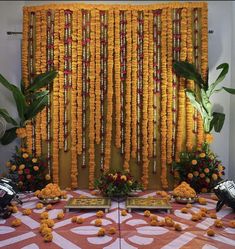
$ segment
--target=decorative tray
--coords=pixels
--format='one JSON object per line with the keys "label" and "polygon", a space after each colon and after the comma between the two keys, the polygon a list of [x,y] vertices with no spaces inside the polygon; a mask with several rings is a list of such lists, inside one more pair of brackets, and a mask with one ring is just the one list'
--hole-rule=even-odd
{"label": "decorative tray", "polygon": [[189,198],[177,197],[173,197],[174,199],[177,203],[185,204],[190,203],[191,204],[196,202],[198,198],[197,196],[193,198]]}
{"label": "decorative tray", "polygon": [[90,198],[86,197],[88,198],[70,198],[65,206],[65,211],[67,212],[73,209],[104,209],[106,213],[107,211],[108,213],[110,206],[111,208],[111,200],[108,198],[99,197],[97,198]]}
{"label": "decorative tray", "polygon": [[56,197],[54,198],[39,198],[39,201],[43,203],[44,204],[53,204],[58,202],[62,199],[60,197]]}
{"label": "decorative tray", "polygon": [[128,210],[128,212],[131,212],[132,209],[152,209],[161,210],[165,210],[168,212],[170,212],[172,208],[172,207],[168,201],[164,199],[158,198],[148,198],[132,197],[128,197],[126,201],[126,207]]}

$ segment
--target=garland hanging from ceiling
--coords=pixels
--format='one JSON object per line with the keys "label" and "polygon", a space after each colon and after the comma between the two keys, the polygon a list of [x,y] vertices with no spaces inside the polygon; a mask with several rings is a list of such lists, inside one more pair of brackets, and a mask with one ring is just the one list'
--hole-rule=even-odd
{"label": "garland hanging from ceiling", "polygon": [[54,69],[58,71],[58,76],[54,81],[49,100],[48,107],[26,126],[28,150],[37,155],[46,154],[49,170],[54,182],[59,184],[60,178],[60,159],[61,151],[66,152],[71,151],[71,162],[69,167],[71,178],[71,187],[76,188],[78,184],[79,168],[89,168],[89,188],[94,189],[95,172],[112,170],[112,160],[113,146],[117,149],[122,157],[121,169],[130,170],[130,163],[134,161],[136,167],[140,167],[142,172],[142,182],[145,189],[149,186],[149,175],[161,172],[161,184],[165,190],[168,186],[169,166],[173,160],[179,160],[179,153],[184,149],[191,150],[195,146],[200,146],[204,140],[203,126],[201,116],[192,108],[184,93],[185,86],[194,89],[194,83],[177,77],[174,72],[172,66],[175,60],[187,60],[194,63],[205,79],[207,73],[208,59],[207,3],[193,2],[195,3],[172,3],[148,5],[102,5],[68,4],[49,5],[28,7],[24,7],[22,58],[22,74],[25,85],[30,85],[35,74]]}

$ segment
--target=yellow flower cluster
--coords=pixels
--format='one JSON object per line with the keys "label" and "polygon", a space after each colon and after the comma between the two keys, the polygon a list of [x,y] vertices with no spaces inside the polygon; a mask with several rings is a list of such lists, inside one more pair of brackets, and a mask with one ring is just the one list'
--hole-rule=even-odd
{"label": "yellow flower cluster", "polygon": [[26,128],[17,128],[16,131],[17,137],[22,138],[23,138],[27,137],[27,133]]}
{"label": "yellow flower cluster", "polygon": [[192,198],[196,197],[196,193],[194,189],[190,187],[190,185],[183,181],[180,185],[175,188],[174,187],[173,194],[176,197],[188,198]]}
{"label": "yellow flower cluster", "polygon": [[35,193],[35,197],[36,196],[40,199],[48,198],[52,198],[52,199],[57,197],[61,198],[59,197],[66,197],[66,191],[62,191],[58,185],[56,184],[50,183],[46,185],[46,187],[41,190],[37,190]]}

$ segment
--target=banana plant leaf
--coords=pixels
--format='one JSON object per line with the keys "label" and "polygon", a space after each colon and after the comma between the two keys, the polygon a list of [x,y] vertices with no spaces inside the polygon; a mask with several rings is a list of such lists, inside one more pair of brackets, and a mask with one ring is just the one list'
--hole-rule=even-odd
{"label": "banana plant leaf", "polygon": [[57,72],[55,71],[48,71],[48,72],[41,74],[35,77],[34,81],[33,79],[33,84],[26,90],[28,91],[36,91],[41,88],[46,86],[52,82],[57,75]]}
{"label": "banana plant leaf", "polygon": [[186,90],[186,94],[190,101],[193,106],[194,107],[199,111],[202,116],[204,115],[204,113],[202,105],[196,100],[196,96],[194,92],[190,90]]}
{"label": "banana plant leaf", "polygon": [[28,108],[25,114],[25,120],[29,120],[33,118],[42,110],[43,110],[44,107],[47,106],[48,100],[48,95],[43,95],[45,96],[42,96],[32,102]]}
{"label": "banana plant leaf", "polygon": [[3,144],[1,145],[6,145],[12,142],[17,136],[16,131],[17,127],[13,127],[13,128],[6,130],[5,134],[4,135],[1,139],[0,142]]}
{"label": "banana plant leaf", "polygon": [[39,98],[49,94],[49,91],[47,90],[43,90],[45,91],[36,92],[28,95],[27,98],[27,99],[32,100],[39,99]]}
{"label": "banana plant leaf", "polygon": [[235,93],[235,89],[231,88],[223,87],[223,89],[229,93],[234,95]]}
{"label": "banana plant leaf", "polygon": [[215,69],[219,70],[217,69],[222,69],[221,73],[219,75],[214,83],[210,85],[207,91],[207,94],[209,98],[214,92],[216,87],[219,83],[223,81],[228,72],[229,68],[229,67],[228,63],[223,63],[221,64]]}
{"label": "banana plant leaf", "polygon": [[14,85],[10,83],[0,74],[0,83],[4,86],[9,90],[12,92],[17,108],[18,113],[20,118],[23,119],[24,119],[24,114],[26,107],[26,102],[25,97],[22,93],[19,88],[18,88]]}
{"label": "banana plant leaf", "polygon": [[173,67],[176,73],[177,74],[187,79],[194,80],[196,84],[197,83],[200,88],[206,88],[205,82],[203,80],[201,76],[197,71],[194,65],[189,63],[186,61],[176,61],[173,65]]}
{"label": "banana plant leaf", "polygon": [[12,124],[16,126],[18,125],[16,121],[11,117],[6,109],[0,108],[0,116],[2,116],[6,121],[8,123]]}
{"label": "banana plant leaf", "polygon": [[213,118],[210,124],[210,132],[214,127],[215,132],[219,133],[221,130],[223,126],[225,119],[225,114],[223,113],[213,112]]}
{"label": "banana plant leaf", "polygon": [[201,100],[203,101],[201,101],[204,108],[208,115],[211,116],[212,114],[212,106],[211,102],[210,102],[208,97],[204,89],[201,89]]}

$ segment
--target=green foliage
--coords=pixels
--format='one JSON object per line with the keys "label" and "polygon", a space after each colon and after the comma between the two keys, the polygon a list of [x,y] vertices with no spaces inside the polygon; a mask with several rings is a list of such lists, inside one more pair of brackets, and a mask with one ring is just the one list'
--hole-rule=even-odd
{"label": "green foliage", "polygon": [[197,150],[192,152],[181,152],[180,157],[180,162],[174,162],[172,166],[174,171],[178,172],[180,181],[185,181],[189,183],[197,192],[203,192],[210,191],[217,183],[221,178],[224,173],[224,169],[225,167],[221,165],[221,161],[218,160],[216,155],[209,149],[209,145],[206,143],[204,143],[201,150]]}
{"label": "green foliage", "polygon": [[225,63],[220,64],[216,69],[218,70],[222,70],[217,78],[214,83],[210,84],[206,81],[207,82],[203,81],[202,77],[197,71],[194,65],[186,61],[176,61],[173,66],[175,71],[178,75],[190,80],[194,80],[197,86],[195,90],[186,89],[186,94],[190,101],[193,106],[198,110],[201,115],[203,120],[204,130],[206,133],[210,133],[213,129],[217,132],[220,132],[223,126],[225,118],[225,114],[216,112],[212,112],[213,105],[210,100],[210,98],[213,94],[223,90],[231,94],[235,94],[235,89],[224,87],[218,88],[219,84],[223,81],[229,69],[229,64]]}
{"label": "green foliage", "polygon": [[141,188],[140,184],[136,181],[134,181],[132,176],[127,172],[122,172],[124,173],[117,171],[119,172],[110,173],[106,173],[102,174],[100,178],[95,180],[95,185],[100,191],[104,196],[113,197],[126,197],[130,192]]}
{"label": "green foliage", "polygon": [[48,170],[47,165],[44,159],[42,158],[37,157],[33,157],[32,155],[27,153],[25,148],[20,148],[16,147],[16,151],[12,156],[12,157],[7,164],[9,168],[9,173],[7,177],[8,177],[15,181],[17,184],[20,191],[35,191],[39,189],[42,189],[48,182],[46,179],[46,175]]}
{"label": "green foliage", "polygon": [[31,85],[27,88],[25,88],[23,83],[21,80],[21,85],[20,89],[14,85],[9,82],[0,74],[0,83],[5,87],[12,93],[18,113],[19,118],[18,122],[10,116],[6,109],[0,108],[0,114],[6,121],[8,123],[14,126],[6,131],[4,135],[1,139],[0,142],[5,145],[10,143],[17,137],[16,132],[17,128],[24,127],[26,124],[26,122],[34,118],[39,112],[43,110],[46,105],[47,107],[48,101],[49,90],[45,90],[41,91],[40,88],[50,85],[54,79],[57,75],[57,71],[50,71],[36,76]]}

